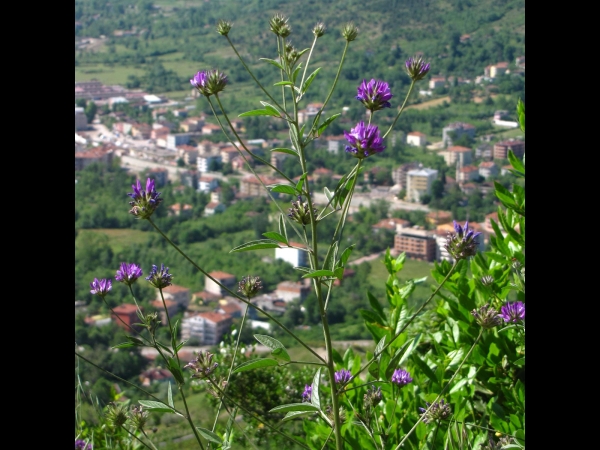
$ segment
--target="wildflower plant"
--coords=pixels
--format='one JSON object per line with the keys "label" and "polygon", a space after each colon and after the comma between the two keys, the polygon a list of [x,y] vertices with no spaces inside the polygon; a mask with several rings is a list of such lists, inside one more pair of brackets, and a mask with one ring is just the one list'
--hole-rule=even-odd
{"label": "wildflower plant", "polygon": [[[383,450],[417,447],[424,438],[435,449],[458,439],[481,445],[488,442],[488,429],[497,430],[524,443],[524,384],[519,380],[524,367],[524,345],[515,326],[500,329],[501,320],[516,326],[524,320],[524,190],[517,186],[511,191],[496,183],[496,192],[504,207],[498,210],[500,225],[494,222],[489,255],[479,253],[480,233],[455,221],[445,247],[454,260],[436,263],[432,272],[436,285],[426,300],[411,308],[408,299],[422,279],[398,281],[407,255],[391,256],[389,249],[383,260],[388,273],[384,300],[366,292],[370,308],[358,311],[375,346],[362,356],[349,347],[343,356],[334,347],[327,313],[332,303],[344,300],[332,295],[337,281],[341,281],[355,245],[342,238],[354,190],[365,165],[373,164],[386,147],[386,140],[406,106],[415,85],[429,74],[430,64],[420,55],[404,61],[410,84],[401,105],[387,82],[365,75],[354,97],[365,107],[365,118],[345,132],[347,157],[357,158],[354,167],[334,185],[323,189],[327,202],[318,205],[308,185],[310,145],[342,114],[327,111],[351,45],[361,35],[355,24],[347,23],[340,32],[345,42],[334,80],[319,80],[328,85],[327,95],[313,118],[302,124],[298,115],[321,68],[309,69],[318,40],[330,30],[320,21],[312,29],[312,47],[298,50],[291,43],[292,28],[286,15],[274,14],[267,24],[277,45],[277,53],[261,59],[279,78],[273,86],[263,86],[234,43],[235,27],[225,20],[218,21],[216,32],[226,40],[264,97],[259,108],[239,114],[240,118],[265,115],[288,126],[289,145],[271,150],[291,156],[303,175],[297,180],[257,154],[240,137],[221,99],[230,81],[225,71],[212,68],[199,70],[189,81],[208,104],[224,135],[232,143],[279,210],[275,229],[256,240],[232,247],[230,253],[293,247],[292,239],[302,241],[308,264],[295,268],[303,279],[309,279],[318,304],[324,353],[317,351],[280,320],[251,301],[263,286],[259,276],[244,274],[236,292],[213,277],[157,226],[152,216],[163,200],[151,179],[134,183],[129,212],[137,219],[145,220],[196,270],[246,306],[234,339],[217,351],[200,351],[192,361],[181,361],[179,353],[186,342],[178,339],[178,322],[171,319],[163,293],[174,278],[165,265],[152,265],[145,278],[159,293],[166,321],[137,307],[139,322],[116,348],[152,347],[175,380],[176,394],[169,383],[166,401],[135,385],[146,397],[131,409],[111,404],[106,421],[115,427],[127,427],[132,436],[147,447],[156,448],[143,429],[153,414],[174,414],[188,423],[199,449],[231,448],[237,415],[256,425],[256,434],[266,433],[298,448],[359,448]],[[240,338],[251,307],[308,352],[313,361],[294,361],[283,343],[269,335],[254,334],[254,339],[268,349],[267,357],[250,357],[242,349]],[[210,393],[216,412],[212,426],[200,426],[188,407],[189,390]],[[288,366],[297,366],[305,378],[285,388],[258,375],[276,369],[282,375]],[[121,263],[114,278],[131,289],[144,272],[136,263]],[[285,181],[266,186],[249,162],[253,159],[271,168]],[[247,401],[253,391],[261,392],[261,401],[283,402],[260,414]],[[105,298],[111,289],[111,279],[93,279],[90,293]],[[398,109],[393,121],[387,126],[377,124],[377,113],[388,108]],[[291,208],[285,212],[273,195],[291,195]],[[508,157],[515,171],[524,176],[524,164],[510,152]],[[168,327],[169,342],[162,342],[155,331],[161,326]],[[500,405],[499,391],[513,403]],[[96,364],[76,350],[76,356],[87,363]],[[224,413],[229,417],[225,425],[216,419]],[[504,407],[510,422],[497,414]],[[516,379],[510,387],[497,380]],[[466,399],[477,397],[478,409]],[[326,220],[335,224],[328,228],[319,226]],[[301,420],[301,432],[290,427]],[[436,422],[436,431],[431,433],[427,425]],[[323,236],[330,245],[320,249]],[[181,406],[175,406],[174,395],[181,399]],[[492,350],[503,347],[504,357]],[[455,430],[459,421],[462,427],[458,435]],[[247,384],[238,385],[246,376]]]}

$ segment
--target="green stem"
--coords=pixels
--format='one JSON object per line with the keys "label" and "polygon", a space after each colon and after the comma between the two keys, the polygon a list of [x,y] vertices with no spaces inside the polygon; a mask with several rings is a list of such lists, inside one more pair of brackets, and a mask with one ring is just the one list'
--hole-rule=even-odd
{"label": "green stem", "polygon": [[310,449],[307,445],[297,440],[293,437],[285,433],[267,422],[262,418],[246,408],[227,395],[227,393],[220,388],[212,379],[208,378],[207,380],[218,394],[226,399],[238,408],[243,410],[247,414],[256,420],[277,433],[289,439],[297,444],[303,448]]}
{"label": "green stem", "polygon": [[238,299],[247,305],[252,307],[264,315],[278,325],[282,329],[291,336],[301,345],[320,360],[326,362],[323,358],[299,338],[276,318],[256,305],[250,302],[233,291],[212,276],[199,266],[192,260],[174,243],[162,232],[150,218],[146,219],[164,239],[179,253],[199,271],[218,285],[224,290],[228,292],[231,296]]}
{"label": "green stem", "polygon": [[440,392],[436,398],[425,411],[421,415],[417,421],[411,429],[407,433],[396,447],[395,450],[399,450],[403,445],[403,444],[414,431],[418,425],[420,423],[430,410],[439,400],[444,394],[460,371],[460,370],[471,354],[481,338],[483,334],[484,329],[480,328],[479,334],[470,349],[461,362],[457,369],[453,375]]}
{"label": "green stem", "polygon": [[[249,309],[246,308],[240,324],[233,357],[230,365],[226,381],[228,383],[224,386],[228,386],[230,378],[237,355],[238,350],[241,336],[244,325]],[[223,399],[221,398],[218,406],[217,411],[213,425],[212,429],[213,433],[215,431],[221,409],[223,405]],[[207,447],[210,448],[210,442]]]}
{"label": "green stem", "polygon": [[134,438],[137,440],[146,447],[150,449],[156,450],[156,448],[153,444],[152,447],[151,447],[137,436],[124,426],[122,426],[123,429]]}
{"label": "green stem", "polygon": [[302,88],[304,83],[305,77],[309,64],[310,58],[311,60],[312,53],[316,44],[318,37],[315,35],[314,39],[311,46],[308,57],[306,61],[305,67],[303,73],[301,81],[300,86],[301,93],[298,96],[297,101],[300,101],[303,95]]}
{"label": "green stem", "polygon": [[[139,390],[151,398],[163,404],[162,400],[140,387],[126,380],[103,368],[97,365],[88,359],[84,357],[75,351],[75,355],[103,372]],[[174,412],[183,416],[183,414],[179,411],[174,408],[169,406]]]}
{"label": "green stem", "polygon": [[278,109],[283,110],[284,114],[290,119],[290,118],[285,111],[279,104],[271,95],[262,85],[255,76],[244,61],[235,47],[228,36],[225,36],[227,40],[245,69],[257,84],[260,89],[265,93]]}
{"label": "green stem", "polygon": [[352,378],[354,378],[363,371],[367,368],[396,340],[406,329],[420,313],[425,307],[435,296],[440,290],[447,280],[448,280],[455,270],[460,260],[456,260],[453,264],[447,275],[436,289],[431,295],[421,306],[405,324],[394,336],[381,350],[378,354],[374,355]]}
{"label": "green stem", "polygon": [[399,109],[398,113],[389,128],[382,137],[382,139],[385,139],[389,133],[390,133],[401,114],[405,108],[406,104],[413,89],[415,84],[415,80],[412,80],[408,91],[406,95],[403,103]]}

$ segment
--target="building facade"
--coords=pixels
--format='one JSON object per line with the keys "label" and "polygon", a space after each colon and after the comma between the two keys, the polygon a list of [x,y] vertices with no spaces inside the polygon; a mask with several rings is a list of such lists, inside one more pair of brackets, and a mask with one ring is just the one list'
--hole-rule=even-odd
{"label": "building facade", "polygon": [[407,172],[407,177],[406,198],[410,201],[419,202],[423,195],[430,194],[433,181],[437,179],[438,171],[434,169],[426,168],[419,168]]}
{"label": "building facade", "polygon": [[436,241],[433,232],[417,227],[413,227],[409,228],[403,228],[399,230],[395,237],[394,246],[395,253],[400,253],[405,252],[407,257],[413,259],[431,262],[435,260],[436,256]]}

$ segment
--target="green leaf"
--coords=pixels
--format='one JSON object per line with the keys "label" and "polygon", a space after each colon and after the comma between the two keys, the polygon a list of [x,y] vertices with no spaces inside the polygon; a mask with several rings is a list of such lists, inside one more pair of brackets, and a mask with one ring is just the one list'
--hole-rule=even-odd
{"label": "green leaf", "polygon": [[254,110],[245,112],[238,115],[238,117],[260,116],[273,116],[280,117],[280,115],[278,114],[274,115],[273,112],[266,109],[260,109],[258,110]]}
{"label": "green leaf", "polygon": [[377,360],[378,361],[379,361],[381,356],[382,350],[384,348],[387,337],[387,335],[384,335],[383,337],[378,343],[374,351],[374,355]]}
{"label": "green leaf", "polygon": [[371,307],[381,319],[383,323],[385,320],[385,314],[381,305],[378,300],[374,296],[374,295],[369,292],[367,292],[367,296]]}
{"label": "green leaf", "polygon": [[281,248],[278,242],[270,239],[263,239],[259,240],[251,241],[236,247],[232,249],[229,253],[254,250],[258,249],[277,248]]}
{"label": "green leaf", "polygon": [[519,120],[520,129],[525,133],[525,106],[524,102],[520,99],[518,99],[517,106],[517,113]]}
{"label": "green leaf", "polygon": [[426,362],[424,361],[416,354],[416,353],[412,355],[412,359],[421,370],[434,384],[438,384],[437,378],[435,374],[432,369],[428,366]]}
{"label": "green leaf", "polygon": [[311,411],[289,411],[284,417],[282,420],[283,421],[290,420],[297,417],[302,416],[304,416],[311,413]]}
{"label": "green leaf", "polygon": [[298,193],[294,186],[289,185],[285,184],[276,184],[267,186],[272,192],[276,192],[288,194],[296,196],[298,195]]}
{"label": "green leaf", "polygon": [[303,403],[296,403],[281,405],[271,409],[269,412],[276,412],[299,411],[318,411],[318,408],[310,403],[305,402]]}
{"label": "green leaf", "polygon": [[274,338],[267,335],[256,334],[254,337],[257,341],[266,346],[272,350],[274,350],[278,348],[284,348],[285,350],[285,347],[281,342]]}
{"label": "green leaf", "polygon": [[161,402],[148,400],[138,400],[139,404],[141,405],[149,411],[159,412],[174,413],[176,412],[173,409],[169,407],[165,404]]}
{"label": "green leaf", "polygon": [[291,358],[285,348],[277,348],[271,352],[271,356],[272,355],[277,358],[286,361],[291,361]]}
{"label": "green leaf", "polygon": [[320,125],[319,125],[317,133],[318,133],[319,136],[331,123],[334,120],[342,114],[340,113],[338,113],[328,118]]}
{"label": "green leaf", "polygon": [[251,370],[258,368],[276,366],[280,364],[277,361],[269,358],[258,358],[242,363],[235,368],[232,372],[232,374],[246,371]]}
{"label": "green leaf", "polygon": [[274,60],[266,58],[259,58],[259,60],[262,60],[267,62],[273,65],[282,70],[284,70],[284,67],[278,62]]}
{"label": "green leaf", "polygon": [[339,260],[338,266],[341,267],[345,267],[352,251],[356,244],[352,244],[352,245],[346,248],[342,253]]}
{"label": "green leaf", "polygon": [[276,232],[266,232],[262,235],[270,239],[276,240],[276,241],[284,243],[288,246],[288,242],[286,237]]}
{"label": "green leaf", "polygon": [[274,83],[273,86],[282,86],[280,85],[287,86],[293,86],[293,83],[290,81],[279,81],[281,82]]}
{"label": "green leaf", "polygon": [[320,404],[320,395],[319,391],[321,372],[321,368],[319,368],[315,374],[311,386],[312,389],[311,394],[311,404],[320,410],[321,409]]}
{"label": "green leaf", "polygon": [[337,364],[343,365],[343,359],[339,352],[334,348],[332,348],[332,351],[333,361]]}
{"label": "green leaf", "polygon": [[513,168],[518,171],[522,173],[522,175],[525,175],[525,169],[523,164],[520,159],[515,156],[513,151],[509,149],[508,154],[508,159]]}
{"label": "green leaf", "polygon": [[300,177],[296,185],[296,190],[300,195],[302,187],[308,175],[307,171],[300,176]]}
{"label": "green leaf", "polygon": [[178,383],[182,385],[185,384],[183,373],[181,369],[177,360],[171,357],[168,357],[168,368],[171,372]]}
{"label": "green leaf", "polygon": [[270,113],[270,115],[271,115],[275,117],[281,117],[281,112],[267,102],[261,101],[260,103],[266,108],[264,109]]}
{"label": "green leaf", "polygon": [[332,271],[335,267],[335,261],[337,257],[338,247],[337,241],[332,244],[329,247],[323,263],[323,269]]}
{"label": "green leaf", "polygon": [[216,434],[210,430],[200,427],[196,427],[196,428],[201,435],[206,439],[210,441],[218,444],[222,444],[223,440]]}
{"label": "green leaf", "polygon": [[167,396],[168,405],[174,408],[172,393],[171,383],[169,381],[168,385]]}
{"label": "green leaf", "polygon": [[417,347],[422,335],[423,334],[419,333],[413,338],[412,342],[405,352],[402,357],[398,362],[398,365],[402,365],[408,358],[411,354]]}
{"label": "green leaf", "polygon": [[138,344],[135,344],[131,342],[124,342],[111,347],[111,348],[116,349],[121,349],[130,348],[138,346]]}
{"label": "green leaf", "polygon": [[382,318],[377,314],[369,310],[360,309],[359,312],[365,321],[366,322],[372,323],[376,323],[382,326],[386,326],[385,325]]}
{"label": "green leaf", "polygon": [[286,148],[275,148],[270,150],[272,152],[279,152],[289,154],[297,157],[298,155],[298,154],[295,150]]}
{"label": "green leaf", "polygon": [[288,238],[286,226],[285,221],[283,214],[279,216],[279,233],[284,236],[286,244],[290,243],[289,242],[289,238]]}
{"label": "green leaf", "polygon": [[320,70],[320,68],[318,68],[310,74],[305,81],[301,89],[302,94],[304,94],[306,92],[310,85],[313,81],[317,74]]}
{"label": "green leaf", "polygon": [[335,273],[333,271],[329,270],[316,270],[302,276],[302,278],[306,278],[325,277],[335,277]]}

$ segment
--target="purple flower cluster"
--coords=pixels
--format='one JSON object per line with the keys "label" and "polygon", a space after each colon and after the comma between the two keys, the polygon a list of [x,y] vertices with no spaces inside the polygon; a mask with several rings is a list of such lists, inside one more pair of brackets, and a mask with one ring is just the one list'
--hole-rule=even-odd
{"label": "purple flower cluster", "polygon": [[340,370],[334,373],[334,379],[336,384],[345,385],[351,378],[351,372],[345,369]]}
{"label": "purple flower cluster", "polygon": [[306,384],[303,392],[302,397],[303,402],[311,402],[312,394],[312,386],[308,384]]}
{"label": "purple flower cluster", "polygon": [[386,108],[390,108],[391,104],[389,101],[393,96],[390,91],[388,83],[378,80],[372,79],[367,83],[365,79],[358,87],[356,99],[362,102],[368,110],[372,112]]}
{"label": "purple flower cluster", "polygon": [[130,286],[143,274],[142,269],[137,264],[133,263],[129,264],[124,262],[122,262],[119,269],[116,271],[115,278],[118,281]]}
{"label": "purple flower cluster", "polygon": [[500,324],[501,320],[496,310],[489,304],[485,304],[477,310],[472,310],[471,313],[474,317],[476,322],[484,329],[490,329]]}
{"label": "purple flower cluster", "polygon": [[163,200],[164,199],[159,198],[160,192],[155,191],[155,180],[148,178],[146,182],[146,190],[143,189],[140,180],[137,180],[136,184],[132,185],[133,193],[127,193],[134,200],[129,202],[129,203],[132,208],[129,212],[138,218],[145,219],[149,219],[152,214]]}
{"label": "purple flower cluster", "polygon": [[411,377],[409,372],[403,369],[396,369],[393,373],[391,380],[394,383],[401,387],[402,387],[413,381]]}
{"label": "purple flower cluster", "polygon": [[228,82],[227,76],[222,72],[216,69],[212,69],[214,70],[200,71],[189,81],[202,95],[208,97],[211,95],[216,94],[223,91]]}
{"label": "purple flower cluster", "polygon": [[75,450],[92,450],[93,448],[92,444],[88,443],[81,439],[77,439],[76,441],[75,439]]}
{"label": "purple flower cluster", "polygon": [[207,377],[218,367],[218,363],[213,363],[212,360],[215,355],[207,351],[202,351],[197,353],[197,357],[184,366],[184,369],[189,368],[194,372],[191,376],[193,378],[197,378],[202,379]]}
{"label": "purple flower cluster", "polygon": [[169,274],[169,268],[164,266],[164,264],[161,264],[161,268],[159,271],[156,265],[152,265],[152,268],[149,274],[145,279],[150,282],[150,284],[156,288],[161,289],[171,285],[172,283],[172,274]]}
{"label": "purple flower cluster", "polygon": [[362,120],[355,126],[357,127],[351,129],[350,133],[344,131],[345,138],[346,138],[350,145],[345,147],[345,151],[360,159],[365,158],[375,153],[381,153],[386,148],[383,144],[383,140],[380,136],[380,132],[377,126],[369,124],[366,126]]}
{"label": "purple flower cluster", "polygon": [[476,254],[478,243],[476,239],[482,232],[475,232],[469,228],[468,221],[466,221],[464,227],[455,221],[453,221],[454,227],[456,234],[451,234],[449,233],[444,247],[455,260],[465,259]]}
{"label": "purple flower cluster", "polygon": [[452,414],[451,410],[450,405],[446,403],[442,398],[440,401],[433,404],[433,405],[426,401],[427,408],[418,407],[420,412],[423,417],[423,422],[428,424],[434,421],[448,419]]}
{"label": "purple flower cluster", "polygon": [[501,316],[505,322],[509,322],[516,323],[525,319],[525,307],[524,303],[520,301],[515,302],[510,302],[505,305],[501,307]]}
{"label": "purple flower cluster", "polygon": [[89,293],[96,295],[96,294],[101,297],[104,298],[112,288],[112,283],[110,279],[99,279],[95,278],[90,284],[91,289]]}

